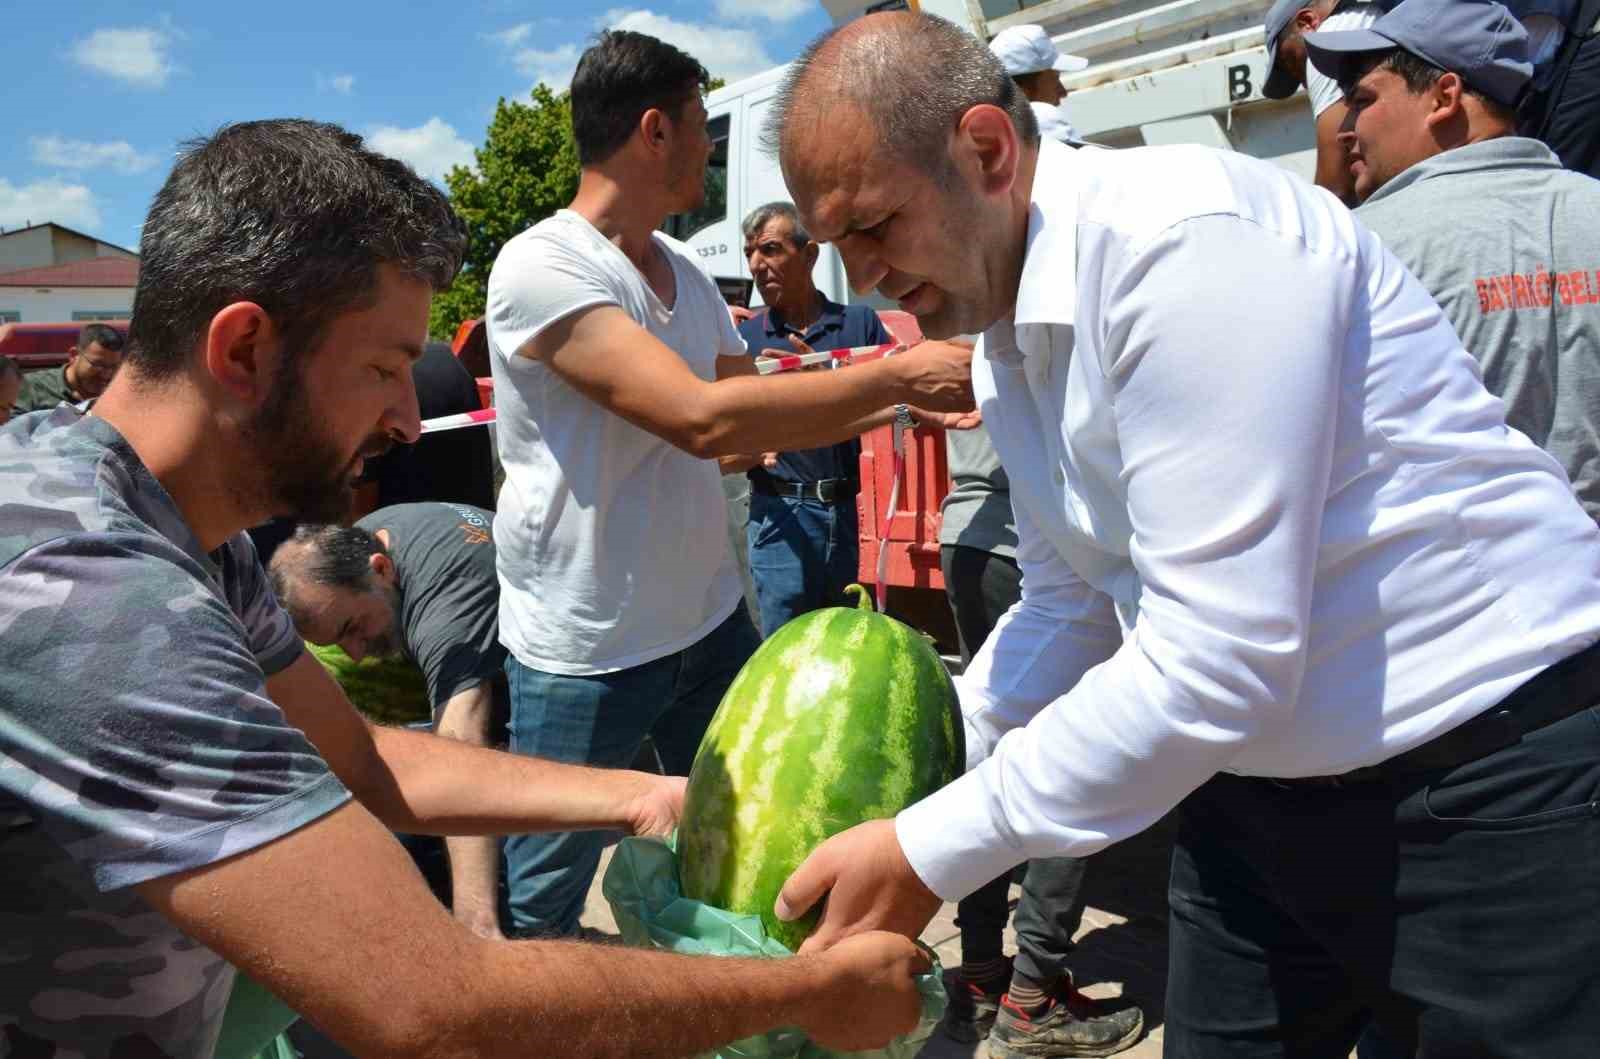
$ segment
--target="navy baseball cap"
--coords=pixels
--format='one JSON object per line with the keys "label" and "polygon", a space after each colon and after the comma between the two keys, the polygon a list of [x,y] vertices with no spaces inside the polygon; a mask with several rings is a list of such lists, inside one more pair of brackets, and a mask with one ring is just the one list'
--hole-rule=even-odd
{"label": "navy baseball cap", "polygon": [[1514,106],[1533,75],[1526,30],[1505,6],[1492,0],[1404,0],[1366,29],[1307,33],[1305,39],[1309,60],[1322,72],[1345,86],[1356,77],[1373,54],[1400,48],[1445,71],[1456,73],[1473,89],[1506,106]]}
{"label": "navy baseball cap", "polygon": [[1264,23],[1268,75],[1261,92],[1266,98],[1285,99],[1293,95],[1301,85],[1288,71],[1278,64],[1277,55],[1282,36],[1295,14],[1311,4],[1314,0],[1275,0],[1267,13]]}

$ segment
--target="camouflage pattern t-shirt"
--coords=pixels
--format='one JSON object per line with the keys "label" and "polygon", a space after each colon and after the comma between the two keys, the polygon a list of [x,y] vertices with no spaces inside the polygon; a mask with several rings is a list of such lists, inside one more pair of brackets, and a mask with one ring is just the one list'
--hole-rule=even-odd
{"label": "camouflage pattern t-shirt", "polygon": [[234,975],[223,959],[168,923],[130,889],[135,884],[219,861],[287,834],[345,803],[349,794],[306,738],[266,696],[265,679],[295,661],[303,646],[271,592],[248,536],[241,533],[210,554],[203,551],[172,500],[117,431],[99,419],[65,406],[13,420],[0,433],[0,1058],[210,1057]]}

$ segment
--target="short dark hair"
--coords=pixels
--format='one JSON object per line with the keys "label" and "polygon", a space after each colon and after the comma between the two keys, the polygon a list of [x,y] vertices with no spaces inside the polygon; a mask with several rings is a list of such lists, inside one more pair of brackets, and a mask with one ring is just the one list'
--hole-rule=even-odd
{"label": "short dark hair", "polygon": [[789,221],[791,228],[790,241],[796,249],[804,249],[812,240],[801,221],[796,208],[792,203],[785,201],[775,201],[761,205],[748,214],[741,225],[742,236],[746,239],[754,238],[771,221],[778,218],[783,218]]}
{"label": "short dark hair", "polygon": [[77,341],[77,347],[80,351],[87,349],[89,345],[97,344],[109,352],[120,352],[124,345],[124,336],[119,330],[103,323],[89,323],[80,329]]}
{"label": "short dark hair", "polygon": [[781,149],[784,134],[801,101],[801,89],[815,76],[828,76],[827,96],[856,105],[871,117],[887,154],[915,163],[944,182],[952,171],[947,142],[963,115],[974,106],[992,104],[1006,111],[1023,142],[1034,146],[1040,141],[1037,121],[1025,95],[984,43],[967,31],[943,19],[928,14],[899,12],[889,15],[868,15],[867,19],[881,18],[889,28],[865,46],[850,38],[843,55],[829,54],[828,46],[842,30],[854,33],[860,21],[829,29],[809,43],[785,74],[761,137],[764,150],[775,154]]}
{"label": "short dark hair", "polygon": [[142,231],[140,268],[130,325],[128,359],[145,377],[162,378],[178,373],[213,314],[231,302],[245,300],[259,303],[283,329],[291,352],[307,349],[333,318],[369,303],[377,287],[379,265],[391,264],[441,290],[456,276],[465,248],[465,229],[441,191],[399,161],[364,148],[361,138],[335,125],[298,119],[240,122],[183,145],[177,164],[156,196]]}
{"label": "short dark hair", "polygon": [[22,376],[22,371],[20,367],[14,359],[7,355],[0,355],[0,380],[9,378]]}
{"label": "short dark hair", "polygon": [[372,554],[388,554],[380,538],[360,527],[331,524],[305,524],[297,527],[289,540],[274,553],[269,568],[269,576],[273,590],[279,601],[292,615],[296,614],[296,586],[303,583],[364,592],[371,587],[373,577],[369,561]]}
{"label": "short dark hair", "polygon": [[[1350,77],[1339,84],[1341,91],[1348,95],[1359,81],[1373,70],[1380,67],[1393,73],[1403,81],[1409,93],[1417,95],[1432,88],[1447,71],[1403,48],[1374,53],[1367,62],[1362,63]],[[1500,103],[1474,88],[1462,78],[1464,91],[1478,99],[1489,113],[1500,120],[1515,121],[1515,110]]]}
{"label": "short dark hair", "polygon": [[625,30],[605,30],[579,60],[570,88],[573,129],[580,166],[605,162],[626,144],[646,110],[659,109],[677,121],[686,103],[709,84],[709,74],[700,62],[678,48],[647,35]]}

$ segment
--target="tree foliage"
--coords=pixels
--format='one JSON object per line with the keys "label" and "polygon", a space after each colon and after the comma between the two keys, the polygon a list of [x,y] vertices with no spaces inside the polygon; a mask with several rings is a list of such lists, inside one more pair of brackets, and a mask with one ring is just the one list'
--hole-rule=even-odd
{"label": "tree foliage", "polygon": [[448,341],[462,321],[483,315],[489,272],[502,246],[517,234],[568,204],[576,193],[579,171],[567,93],[555,94],[542,83],[533,89],[529,103],[501,98],[489,127],[484,146],[476,151],[476,168],[455,167],[445,176],[451,203],[467,224],[469,236],[464,266],[451,287],[435,296],[430,315],[430,334]]}

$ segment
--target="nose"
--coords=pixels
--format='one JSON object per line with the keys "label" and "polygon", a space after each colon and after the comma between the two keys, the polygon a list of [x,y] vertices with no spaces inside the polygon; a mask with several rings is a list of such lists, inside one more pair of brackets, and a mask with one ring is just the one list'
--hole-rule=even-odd
{"label": "nose", "polygon": [[398,443],[408,444],[415,443],[420,436],[421,425],[419,404],[414,379],[408,371],[399,401],[387,411],[381,425],[384,431]]}
{"label": "nose", "polygon": [[858,295],[866,294],[879,284],[887,274],[888,269],[877,253],[863,238],[851,235],[839,240],[835,244],[840,253],[851,289]]}

